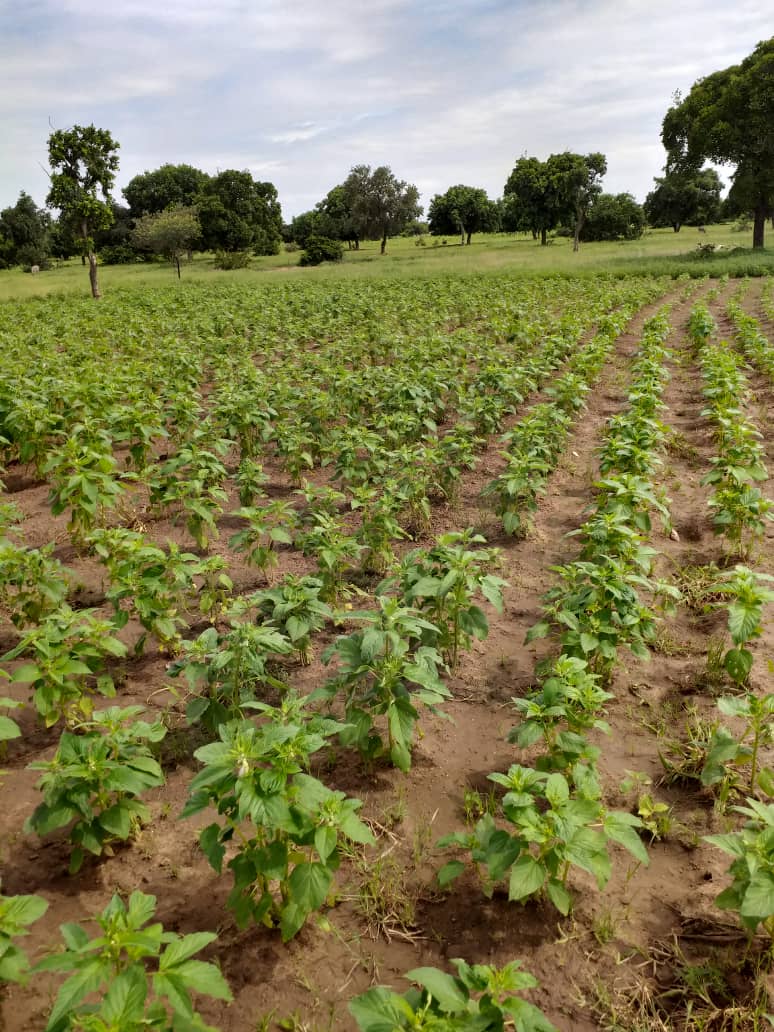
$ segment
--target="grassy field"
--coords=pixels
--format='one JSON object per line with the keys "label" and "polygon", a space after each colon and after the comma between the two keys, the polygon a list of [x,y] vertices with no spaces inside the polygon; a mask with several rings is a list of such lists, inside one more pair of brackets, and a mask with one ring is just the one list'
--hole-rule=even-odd
{"label": "grassy field", "polygon": [[[525,275],[596,275],[603,271],[618,274],[677,275],[686,271],[693,275],[754,275],[774,271],[774,248],[752,253],[752,231],[741,233],[724,224],[707,227],[705,235],[687,226],[678,235],[669,230],[649,230],[639,241],[585,244],[574,255],[570,239],[554,237],[545,248],[525,234],[476,236],[469,247],[461,247],[454,239],[424,238],[424,247],[409,238],[390,239],[386,256],[379,255],[379,242],[365,242],[358,251],[347,251],[341,264],[301,270],[298,266],[298,252],[283,252],[276,256],[254,259],[250,269],[226,272],[215,270],[212,256],[200,255],[183,268],[182,283],[204,279],[210,281],[220,279],[228,283],[248,283],[266,273],[328,279],[359,277],[414,277],[453,273],[523,271]],[[34,277],[17,269],[0,272],[0,301],[50,294],[88,291],[87,269],[77,259]],[[139,264],[132,266],[106,266],[100,270],[100,284],[104,294],[117,287],[157,286],[175,283],[175,272],[169,264]],[[717,254],[708,257],[695,255],[696,244],[710,242],[723,247]]]}

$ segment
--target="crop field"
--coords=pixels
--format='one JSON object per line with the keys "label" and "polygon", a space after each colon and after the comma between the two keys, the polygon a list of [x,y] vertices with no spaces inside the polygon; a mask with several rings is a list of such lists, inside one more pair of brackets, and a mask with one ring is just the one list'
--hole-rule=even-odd
{"label": "crop field", "polygon": [[343,1030],[748,1030],[770,1028],[774,875],[773,503],[767,468],[774,460],[774,280],[651,276],[527,277],[499,271],[327,280],[292,275],[114,290],[99,303],[69,294],[0,304],[0,1032]]}

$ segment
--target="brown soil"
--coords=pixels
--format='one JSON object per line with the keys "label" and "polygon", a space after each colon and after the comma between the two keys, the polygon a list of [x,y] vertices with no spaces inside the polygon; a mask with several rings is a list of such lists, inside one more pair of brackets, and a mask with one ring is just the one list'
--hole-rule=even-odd
{"label": "brown soil", "polygon": [[[188,730],[169,737],[165,751],[170,762],[166,787],[150,794],[152,820],[134,843],[68,877],[65,837],[42,840],[21,831],[38,800],[29,761],[51,758],[58,735],[23,717],[23,739],[9,744],[0,790],[2,821],[0,852],[4,893],[38,892],[51,906],[25,943],[33,956],[57,939],[57,926],[99,912],[113,893],[140,889],[158,896],[158,919],[173,931],[217,930],[220,939],[202,956],[219,961],[235,996],[232,1006],[202,1003],[203,1016],[226,1032],[253,1032],[264,1015],[299,1015],[298,1029],[353,1029],[345,1001],[376,982],[405,988],[400,975],[418,965],[444,966],[450,957],[500,964],[518,957],[542,984],[530,997],[563,1032],[611,1027],[611,1007],[602,997],[626,996],[654,971],[642,959],[701,920],[708,934],[691,939],[692,957],[704,957],[721,918],[712,901],[724,882],[725,858],[700,838],[720,825],[709,796],[689,788],[660,787],[662,751],[668,738],[679,736],[692,708],[711,717],[715,703],[704,678],[708,637],[723,634],[723,615],[693,613],[684,606],[665,622],[658,649],[647,664],[625,657],[614,678],[610,737],[599,736],[608,805],[632,806],[617,788],[627,771],[643,771],[653,780],[652,795],[673,807],[672,831],[650,849],[650,867],[637,866],[624,851],[614,850],[614,876],[602,894],[588,878],[573,879],[579,902],[565,921],[550,906],[510,905],[504,897],[484,898],[472,873],[464,875],[448,894],[437,891],[433,875],[445,857],[433,844],[440,836],[462,827],[464,790],[487,791],[486,775],[525,758],[506,738],[517,717],[509,702],[533,685],[535,662],[551,645],[523,645],[525,632],[539,617],[541,596],[551,582],[550,567],[575,555],[575,539],[564,536],[578,525],[594,494],[595,454],[606,417],[624,408],[630,365],[643,323],[659,306],[650,304],[634,319],[600,378],[526,540],[507,539],[480,499],[480,490],[500,466],[494,439],[453,506],[435,509],[428,534],[473,525],[502,549],[502,575],[509,580],[504,615],[490,614],[490,636],[467,653],[449,683],[455,699],[445,708],[454,722],[426,719],[409,776],[382,767],[371,773],[345,753],[325,768],[325,783],[360,797],[380,841],[364,862],[348,861],[340,872],[335,903],[326,913],[329,929],[312,921],[287,947],[268,929],[237,930],[225,903],[230,879],[214,875],[196,844],[197,831],[208,820],[178,821],[196,763],[191,754],[198,743]],[[652,543],[662,554],[661,574],[672,577],[685,567],[725,562],[720,544],[712,533],[702,479],[713,451],[711,427],[703,416],[699,374],[682,334],[694,297],[681,301],[676,290],[671,294],[674,359],[663,418],[673,431],[660,482],[669,496],[677,541],[655,527]],[[82,604],[104,605],[102,568],[70,547],[62,520],[50,518],[46,488],[19,468],[7,480],[13,499],[25,513],[24,536],[29,546],[58,541],[58,557],[74,571]],[[32,986],[8,988],[0,1004],[0,1028],[10,1032],[39,1032],[55,993],[55,979],[37,976]],[[165,686],[166,657],[154,652],[126,664],[120,702],[146,704],[151,711],[175,704]],[[405,904],[406,911],[380,931],[357,905],[363,881],[381,869],[380,895]],[[226,556],[238,592],[264,582],[226,546],[232,528],[224,518],[221,536],[210,551]],[[333,630],[318,636],[312,666],[288,670],[291,683],[307,690],[326,676],[319,657]],[[774,437],[768,417],[773,389],[753,377],[758,421],[774,462]],[[152,540],[190,545],[184,530],[166,519],[146,526]],[[281,467],[267,464],[273,495],[294,497]],[[303,557],[283,549],[278,574],[311,568]],[[757,559],[760,568],[772,573],[772,527]],[[769,628],[755,650],[762,657],[773,654],[774,634]],[[16,640],[12,627],[0,623],[0,649]],[[723,295],[710,303],[725,336]],[[130,624],[122,635],[131,642],[140,631]]]}

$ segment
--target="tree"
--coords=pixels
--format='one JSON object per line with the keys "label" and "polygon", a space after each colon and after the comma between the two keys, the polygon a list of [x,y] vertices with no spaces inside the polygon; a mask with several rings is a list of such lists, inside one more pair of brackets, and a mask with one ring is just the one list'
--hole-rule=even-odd
{"label": "tree", "polygon": [[554,212],[550,210],[547,195],[547,184],[545,163],[536,158],[524,156],[518,159],[505,185],[503,203],[504,209],[503,224],[507,231],[530,231],[535,239],[540,235],[542,245],[547,244],[547,232],[555,227],[558,221]]}
{"label": "tree", "polygon": [[96,230],[109,227],[114,217],[109,199],[118,166],[118,144],[107,130],[96,128],[93,124],[87,127],[75,126],[67,130],[56,130],[50,135],[48,144],[51,173],[47,205],[57,209],[78,235],[88,259],[91,290],[93,298],[100,298],[96,258],[93,235]]}
{"label": "tree", "polygon": [[753,53],[740,63],[696,81],[685,99],[678,94],[663,120],[662,139],[667,152],[667,172],[697,170],[704,161],[734,165],[733,186],[754,216],[753,248],[763,248],[766,217],[774,210],[774,134],[771,129],[774,104],[774,38],[758,43]]}
{"label": "tree", "polygon": [[588,212],[582,232],[583,241],[599,241],[632,240],[642,236],[646,222],[644,210],[630,193],[611,194],[601,193],[594,200]]}
{"label": "tree", "polygon": [[385,253],[388,236],[399,234],[407,223],[421,216],[422,209],[418,202],[419,194],[417,187],[397,179],[388,166],[380,166],[373,170],[367,164],[353,167],[343,186],[343,199],[351,215],[352,223],[358,238],[381,239],[381,254]]}
{"label": "tree", "polygon": [[134,177],[123,190],[133,218],[138,218],[146,214],[159,213],[173,206],[190,208],[210,177],[204,172],[190,165],[184,164],[176,165],[167,163],[153,171],[147,171]]}
{"label": "tree", "polygon": [[462,185],[449,187],[445,194],[437,195],[432,199],[428,212],[430,231],[433,235],[441,235],[459,233],[461,237],[461,244],[470,244],[472,233],[477,232],[493,232],[499,228],[499,213],[496,205],[490,200],[483,189]]}
{"label": "tree", "polygon": [[162,212],[145,215],[137,220],[133,233],[133,241],[138,248],[150,250],[167,258],[177,269],[178,278],[181,277],[180,258],[190,251],[201,234],[201,225],[195,208],[174,206]]}
{"label": "tree", "polygon": [[606,159],[601,153],[592,153],[584,156],[567,151],[552,155],[543,163],[536,158],[524,156],[517,161],[504,189],[506,216],[506,226],[531,230],[535,238],[540,233],[541,244],[546,245],[547,232],[562,224],[572,226],[574,236],[574,251],[578,250],[581,231],[589,209],[594,200],[601,192],[601,179],[606,171]]}
{"label": "tree", "polygon": [[0,267],[18,264],[31,265],[42,265],[50,254],[50,232],[51,222],[50,215],[43,209],[39,209],[30,195],[22,190],[15,205],[0,211]]}
{"label": "tree", "polygon": [[581,232],[589,210],[596,197],[602,192],[601,179],[607,171],[606,159],[603,154],[596,152],[584,156],[567,151],[560,154],[551,155],[546,162],[547,192],[551,210],[555,213],[557,221],[569,224],[574,231],[573,250],[578,251]]}
{"label": "tree", "polygon": [[249,171],[226,170],[207,180],[196,200],[202,231],[202,237],[205,249],[230,251],[251,250],[258,255],[278,254],[280,248],[282,229],[282,217],[276,189],[272,183],[255,181]]}
{"label": "tree", "polygon": [[649,224],[656,228],[670,226],[677,234],[683,224],[702,225],[716,220],[720,212],[721,181],[715,169],[707,167],[699,170],[669,171],[662,177],[653,179],[657,187],[646,197],[644,208]]}

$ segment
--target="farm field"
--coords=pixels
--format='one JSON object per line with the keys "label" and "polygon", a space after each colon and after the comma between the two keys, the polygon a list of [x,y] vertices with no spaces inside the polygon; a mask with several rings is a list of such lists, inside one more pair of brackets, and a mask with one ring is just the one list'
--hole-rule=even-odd
{"label": "farm field", "polygon": [[[772,712],[770,601],[774,560],[768,468],[774,460],[774,293],[771,280],[650,276],[533,277],[494,268],[482,275],[445,270],[411,278],[283,276],[107,290],[104,300],[47,295],[0,304],[0,649],[1,691],[0,858],[3,895],[37,894],[49,905],[17,943],[34,961],[61,944],[60,924],[87,922],[135,890],[156,897],[155,921],[181,936],[204,933],[193,952],[221,971],[234,1002],[212,968],[188,971],[202,1023],[180,1017],[174,1028],[342,1030],[412,1027],[491,1028],[460,1012],[444,1026],[400,1024],[381,985],[406,993],[405,973],[431,967],[451,973],[453,958],[500,969],[517,960],[537,981],[513,1015],[523,1029],[754,1029],[766,1027],[774,898]],[[71,963],[0,990],[0,1031],[43,1030]],[[83,983],[70,1009],[106,995],[111,979]],[[453,1011],[460,986],[444,981],[436,998]],[[125,1028],[57,1022],[48,1028]],[[85,943],[70,929],[70,955]]]}

